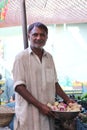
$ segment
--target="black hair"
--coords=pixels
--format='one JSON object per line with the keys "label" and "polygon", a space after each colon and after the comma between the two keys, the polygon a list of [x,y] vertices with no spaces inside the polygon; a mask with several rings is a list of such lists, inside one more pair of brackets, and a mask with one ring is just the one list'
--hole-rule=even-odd
{"label": "black hair", "polygon": [[28,33],[30,33],[33,28],[36,27],[43,29],[46,33],[47,34],[48,34],[48,30],[47,26],[40,22],[36,22],[34,23],[30,25],[29,25],[28,29]]}

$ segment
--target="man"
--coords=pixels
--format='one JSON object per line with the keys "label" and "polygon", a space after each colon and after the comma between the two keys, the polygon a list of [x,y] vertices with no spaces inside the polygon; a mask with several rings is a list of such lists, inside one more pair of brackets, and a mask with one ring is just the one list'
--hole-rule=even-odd
{"label": "man", "polygon": [[16,57],[13,68],[14,88],[16,92],[16,100],[15,98],[16,104],[15,108],[16,114],[16,123],[17,123],[15,130],[54,130],[54,116],[50,109],[47,105],[48,102],[52,103],[55,102],[55,94],[57,94],[63,98],[68,104],[70,101],[69,97],[67,96],[61,88],[58,82],[55,68],[52,56],[42,48],[45,46],[48,36],[48,28],[43,24],[39,22],[37,22],[32,24],[31,24],[28,29],[28,39],[30,40],[30,44],[29,48],[26,49]]}

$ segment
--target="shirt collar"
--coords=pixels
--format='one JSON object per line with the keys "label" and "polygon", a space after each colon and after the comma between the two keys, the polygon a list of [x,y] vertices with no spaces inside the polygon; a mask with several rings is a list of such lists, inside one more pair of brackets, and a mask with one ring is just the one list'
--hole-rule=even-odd
{"label": "shirt collar", "polygon": [[[33,52],[31,48],[29,46],[28,48],[29,54],[33,54]],[[43,56],[47,56],[48,54],[43,48],[44,51]]]}
{"label": "shirt collar", "polygon": [[29,46],[28,48],[29,54],[33,54],[33,52],[31,48]]}

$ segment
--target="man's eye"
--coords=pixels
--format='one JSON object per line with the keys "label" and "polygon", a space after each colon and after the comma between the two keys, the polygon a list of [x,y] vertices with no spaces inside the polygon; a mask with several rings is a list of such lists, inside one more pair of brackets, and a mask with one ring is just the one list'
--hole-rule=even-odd
{"label": "man's eye", "polygon": [[45,37],[45,34],[44,33],[38,34],[36,33],[32,35],[35,37],[40,36],[41,37]]}
{"label": "man's eye", "polygon": [[32,35],[35,36],[35,37],[39,35],[35,33],[35,34]]}
{"label": "man's eye", "polygon": [[46,35],[44,34],[40,34],[40,36],[44,37]]}

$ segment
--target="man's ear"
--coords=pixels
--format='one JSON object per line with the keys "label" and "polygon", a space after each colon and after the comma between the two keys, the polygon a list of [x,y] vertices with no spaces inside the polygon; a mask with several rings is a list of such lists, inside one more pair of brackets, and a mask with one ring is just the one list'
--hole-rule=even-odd
{"label": "man's ear", "polygon": [[30,41],[30,37],[29,32],[27,36]]}

